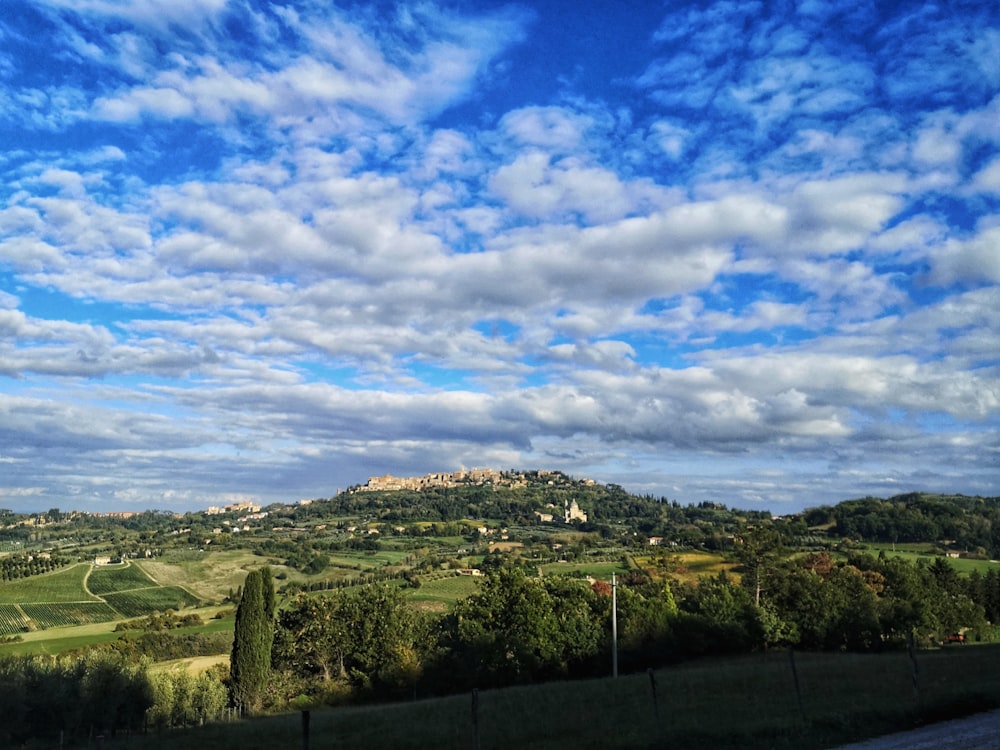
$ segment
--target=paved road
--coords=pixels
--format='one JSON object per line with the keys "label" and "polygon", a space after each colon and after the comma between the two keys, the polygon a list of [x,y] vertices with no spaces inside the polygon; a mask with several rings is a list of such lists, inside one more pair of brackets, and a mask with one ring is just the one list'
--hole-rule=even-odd
{"label": "paved road", "polygon": [[841,747],[836,750],[1000,750],[1000,711],[990,711],[965,718],[938,723],[914,730],[899,733]]}

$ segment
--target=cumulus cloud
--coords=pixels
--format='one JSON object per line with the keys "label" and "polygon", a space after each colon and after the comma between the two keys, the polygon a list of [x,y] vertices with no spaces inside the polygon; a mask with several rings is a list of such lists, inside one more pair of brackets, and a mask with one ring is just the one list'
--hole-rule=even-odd
{"label": "cumulus cloud", "polygon": [[[116,3],[13,0],[19,9],[0,33],[0,138],[19,145],[0,154],[0,387],[0,496],[41,502],[188,506],[239,492],[269,500],[328,493],[380,472],[421,473],[459,465],[548,466],[686,500],[795,504],[897,488],[982,491],[996,485],[997,389],[1000,100],[994,89],[996,24],[988,9],[800,3],[795,14],[755,1],[730,1],[625,14],[608,7],[633,45],[613,60],[581,60],[576,42],[553,35],[546,8],[459,12],[428,3],[391,10],[328,7],[311,3]],[[532,41],[558,52],[541,64]]]}

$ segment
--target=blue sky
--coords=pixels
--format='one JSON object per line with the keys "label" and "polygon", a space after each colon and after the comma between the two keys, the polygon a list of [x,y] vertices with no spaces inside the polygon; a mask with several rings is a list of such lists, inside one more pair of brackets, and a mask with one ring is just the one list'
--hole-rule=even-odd
{"label": "blue sky", "polygon": [[5,0],[0,28],[0,508],[193,509],[250,497],[264,503],[327,496],[379,473],[411,475],[473,467],[556,469],[684,503],[710,501],[782,513],[852,497],[924,490],[1000,495],[1000,8],[992,3],[669,2],[605,3],[354,3],[209,0]]}

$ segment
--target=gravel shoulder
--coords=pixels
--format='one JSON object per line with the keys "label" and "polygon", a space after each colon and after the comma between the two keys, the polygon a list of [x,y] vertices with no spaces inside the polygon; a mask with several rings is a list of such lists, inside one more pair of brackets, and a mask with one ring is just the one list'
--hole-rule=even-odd
{"label": "gravel shoulder", "polygon": [[947,721],[858,743],[843,746],[835,750],[1000,750],[1000,710],[977,714],[964,718]]}

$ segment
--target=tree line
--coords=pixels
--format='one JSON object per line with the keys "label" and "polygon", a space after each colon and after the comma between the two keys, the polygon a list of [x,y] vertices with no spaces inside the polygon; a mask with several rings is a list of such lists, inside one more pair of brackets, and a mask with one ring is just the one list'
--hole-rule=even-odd
{"label": "tree line", "polygon": [[915,563],[901,558],[863,554],[835,557],[826,551],[789,557],[776,530],[763,526],[736,539],[739,576],[723,573],[688,584],[634,570],[622,576],[613,592],[610,582],[563,576],[535,577],[525,568],[507,563],[487,570],[476,593],[464,599],[448,614],[415,611],[397,585],[382,583],[314,594],[301,592],[279,606],[269,568],[250,571],[240,593],[229,666],[197,675],[148,672],[146,654],[197,650],[200,644],[173,635],[168,628],[124,640],[119,648],[72,657],[10,657],[0,660],[0,746],[63,734],[68,738],[196,724],[219,717],[226,709],[243,714],[311,705],[407,698],[550,680],[608,675],[610,667],[612,618],[616,616],[618,659],[622,671],[636,671],[702,656],[792,646],[802,649],[868,651],[935,644],[959,632],[968,640],[991,637],[988,623],[1000,620],[1000,576],[994,571],[961,577],[944,558]]}
{"label": "tree line", "polygon": [[408,605],[399,587],[379,584],[314,595],[301,593],[280,608],[273,619],[267,679],[256,678],[246,708],[279,707],[304,694],[317,702],[396,698],[415,695],[437,695],[469,689],[608,674],[610,662],[612,618],[616,613],[618,658],[623,670],[641,670],[710,654],[737,653],[787,646],[813,650],[874,651],[906,647],[912,639],[929,646],[957,633],[970,640],[992,637],[988,624],[1000,618],[1000,577],[994,572],[963,577],[942,557],[928,564],[864,554],[838,559],[825,551],[790,558],[782,553],[780,537],[762,531],[737,541],[741,576],[722,573],[689,585],[635,571],[623,576],[614,592],[618,610],[613,614],[610,583],[562,576],[535,578],[519,566],[505,565],[484,574],[478,592],[460,601],[452,612],[440,616],[418,612]]}
{"label": "tree line", "polygon": [[805,511],[803,517],[809,525],[832,524],[834,533],[840,537],[885,542],[935,542],[946,539],[954,548],[995,558],[1000,557],[1000,497],[988,498],[950,495],[944,496],[915,493],[910,493],[886,499],[868,498],[844,501],[832,507],[823,506]]}

